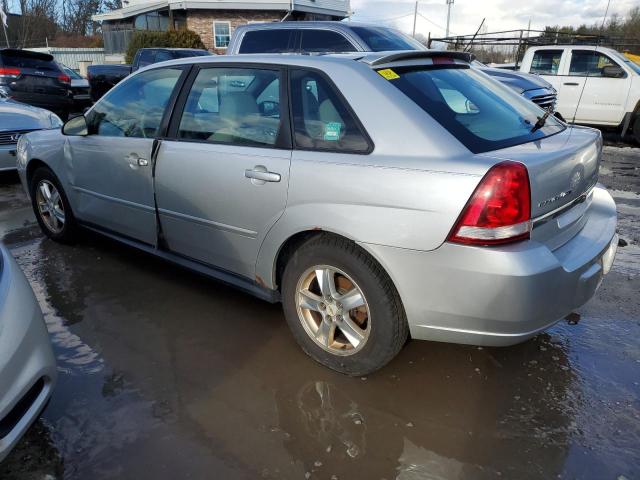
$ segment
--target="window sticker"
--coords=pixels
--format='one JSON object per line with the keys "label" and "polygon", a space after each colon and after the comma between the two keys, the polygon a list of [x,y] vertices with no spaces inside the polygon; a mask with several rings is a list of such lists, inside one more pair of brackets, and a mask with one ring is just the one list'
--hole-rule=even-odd
{"label": "window sticker", "polygon": [[399,79],[400,77],[394,70],[390,69],[386,69],[382,70],[379,70],[378,73],[384,78],[388,80],[392,80]]}
{"label": "window sticker", "polygon": [[339,141],[340,139],[342,128],[342,124],[338,122],[330,122],[325,124],[325,128],[324,141]]}

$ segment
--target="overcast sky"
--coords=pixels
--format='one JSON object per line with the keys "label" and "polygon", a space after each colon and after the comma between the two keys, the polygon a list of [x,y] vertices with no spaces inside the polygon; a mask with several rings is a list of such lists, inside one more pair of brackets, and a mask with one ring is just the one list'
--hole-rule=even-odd
{"label": "overcast sky", "polygon": [[[601,22],[607,6],[607,0],[455,0],[452,10],[450,29],[452,35],[473,34],[485,16],[488,32],[526,28],[530,19],[532,29],[541,29],[548,25],[579,25],[583,23],[590,24]],[[408,33],[412,30],[415,0],[351,0],[352,9],[355,13],[352,19],[360,21],[373,22],[396,27]],[[424,0],[419,2],[419,13],[416,30],[426,36],[430,31],[432,37],[444,36],[446,23],[447,9],[445,0]],[[634,6],[638,5],[638,0],[612,0],[609,14],[616,13],[624,15]]]}

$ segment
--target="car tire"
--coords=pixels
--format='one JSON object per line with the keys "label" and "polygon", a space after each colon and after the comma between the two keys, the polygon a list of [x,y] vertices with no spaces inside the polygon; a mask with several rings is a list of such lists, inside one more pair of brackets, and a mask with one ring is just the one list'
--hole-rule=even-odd
{"label": "car tire", "polygon": [[640,144],[640,114],[638,114],[635,118],[633,125],[633,131],[632,129],[634,140],[635,138],[636,143]]}
{"label": "car tire", "polygon": [[73,243],[77,237],[77,223],[66,195],[58,180],[51,170],[45,167],[40,167],[34,173],[30,182],[30,191],[33,209],[39,225],[45,235],[54,240],[61,243]]}
{"label": "car tire", "polygon": [[288,260],[282,276],[282,301],[286,319],[295,338],[305,352],[316,361],[338,372],[353,376],[367,375],[382,368],[395,357],[406,343],[409,333],[408,325],[400,297],[389,276],[374,259],[356,244],[341,237],[325,234],[312,238],[297,249]]}

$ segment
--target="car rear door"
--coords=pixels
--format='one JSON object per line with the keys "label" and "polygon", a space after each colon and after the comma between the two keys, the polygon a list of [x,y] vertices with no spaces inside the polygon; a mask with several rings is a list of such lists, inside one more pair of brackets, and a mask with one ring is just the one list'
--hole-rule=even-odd
{"label": "car rear door", "polygon": [[566,61],[565,48],[547,48],[535,50],[532,57],[529,73],[536,74],[540,76],[551,84],[559,93],[556,105],[556,110],[567,120],[570,113],[573,116],[575,109],[575,105],[570,97],[564,96],[563,84],[566,80],[564,76],[565,66]]}
{"label": "car rear door", "polygon": [[193,72],[182,93],[172,120],[169,137],[163,140],[159,148],[156,166],[155,185],[161,235],[165,247],[174,253],[254,280],[255,264],[262,239],[283,213],[286,205],[291,154],[284,71],[277,67],[266,66],[242,67],[203,66]]}
{"label": "car rear door", "polygon": [[153,188],[152,156],[155,142],[167,121],[166,113],[170,110],[180,84],[187,72],[181,66],[148,70],[124,80],[101,99],[87,115],[89,136],[67,137],[69,143],[68,152],[72,182],[77,198],[75,213],[79,220],[150,245],[156,245],[157,235],[156,215]]}

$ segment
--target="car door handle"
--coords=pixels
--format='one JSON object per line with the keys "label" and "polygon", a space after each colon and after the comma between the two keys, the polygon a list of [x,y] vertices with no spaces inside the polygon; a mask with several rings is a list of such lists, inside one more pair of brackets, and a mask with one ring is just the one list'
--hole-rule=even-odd
{"label": "car door handle", "polygon": [[245,170],[245,178],[262,182],[257,184],[263,184],[267,182],[272,182],[276,183],[281,181],[281,176],[280,174],[268,171],[265,166],[257,166],[253,169],[249,169]]}
{"label": "car door handle", "polygon": [[563,85],[568,86],[579,86],[579,83],[571,82],[566,82],[568,83],[564,83]]}
{"label": "car door handle", "polygon": [[144,167],[149,165],[149,163],[147,159],[141,157],[137,154],[136,153],[132,153],[124,157],[127,162],[129,162],[130,166],[133,168],[140,166]]}

